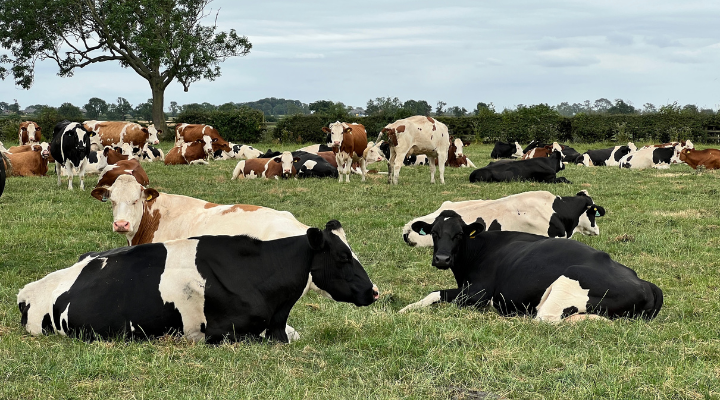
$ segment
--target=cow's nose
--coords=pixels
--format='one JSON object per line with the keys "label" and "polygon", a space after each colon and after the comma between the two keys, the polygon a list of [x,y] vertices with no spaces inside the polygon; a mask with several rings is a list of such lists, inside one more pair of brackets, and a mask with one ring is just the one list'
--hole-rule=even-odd
{"label": "cow's nose", "polygon": [[338,141],[334,141],[333,143],[335,146],[340,145],[340,142]]}
{"label": "cow's nose", "polygon": [[377,300],[379,297],[379,291],[378,287],[374,285],[372,289],[373,297],[374,300]]}
{"label": "cow's nose", "polygon": [[436,254],[434,257],[433,264],[436,266],[447,266],[449,265],[450,257],[449,255],[444,255]]}
{"label": "cow's nose", "polygon": [[157,141],[156,139],[153,143],[153,145],[158,145],[159,143],[158,139]]}
{"label": "cow's nose", "polygon": [[125,232],[129,231],[130,225],[129,221],[120,220],[118,221],[113,222],[113,230],[116,232]]}

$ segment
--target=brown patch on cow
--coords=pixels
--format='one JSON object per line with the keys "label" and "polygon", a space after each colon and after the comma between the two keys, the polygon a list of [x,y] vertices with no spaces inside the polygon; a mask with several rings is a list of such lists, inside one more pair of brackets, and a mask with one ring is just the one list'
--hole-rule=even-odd
{"label": "brown patch on cow", "polygon": [[154,236],[154,234],[158,229],[161,216],[159,210],[154,210],[151,215],[150,210],[155,200],[154,198],[153,200],[146,202],[144,206],[144,210],[138,230],[134,236],[130,245],[135,245],[147,243],[152,243]]}
{"label": "brown patch on cow", "polygon": [[404,132],[405,130],[405,125],[401,125],[396,128],[396,132]]}
{"label": "brown patch on cow", "polygon": [[434,124],[435,122],[435,120],[431,117],[428,116],[426,117],[430,123]]}
{"label": "brown patch on cow", "polygon": [[219,204],[213,203],[208,202],[204,207],[206,209],[213,208],[219,206]]}
{"label": "brown patch on cow", "polygon": [[436,131],[436,126],[437,125],[433,124],[433,129],[431,130]]}
{"label": "brown patch on cow", "polygon": [[391,144],[393,146],[398,146],[398,140],[396,134],[394,130],[390,130],[389,132],[388,130],[388,140]]}
{"label": "brown patch on cow", "polygon": [[255,211],[263,207],[259,206],[253,205],[235,204],[230,208],[222,212],[221,215],[224,215],[240,210],[244,211],[249,212]]}

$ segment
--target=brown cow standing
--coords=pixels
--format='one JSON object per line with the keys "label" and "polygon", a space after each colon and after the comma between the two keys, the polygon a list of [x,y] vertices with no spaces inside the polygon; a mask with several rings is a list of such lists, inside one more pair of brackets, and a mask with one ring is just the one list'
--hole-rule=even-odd
{"label": "brown cow standing", "polygon": [[83,124],[88,131],[94,131],[97,135],[97,139],[99,143],[92,143],[93,147],[100,146],[92,149],[98,151],[105,146],[122,145],[122,143],[128,143],[133,146],[142,148],[147,141],[153,144],[158,144],[159,140],[157,135],[162,132],[155,129],[153,125],[148,128],[136,123],[121,121],[85,121]]}
{"label": "brown cow standing", "polygon": [[111,187],[118,177],[122,175],[133,175],[138,183],[144,186],[149,186],[149,179],[146,173],[137,160],[132,159],[130,160],[122,160],[113,165],[108,165],[99,176],[99,180],[95,188],[100,188],[102,187],[107,188]]}
{"label": "brown cow standing", "polygon": [[217,130],[211,126],[200,124],[183,124],[176,125],[176,139],[175,137],[176,147],[181,139],[186,142],[192,142],[201,139],[205,135],[209,136],[211,140],[213,153],[217,152],[219,150],[230,152],[232,149],[227,141],[222,138]]}
{"label": "brown cow standing", "polygon": [[346,182],[349,182],[353,162],[358,162],[361,170],[362,181],[366,180],[366,162],[363,156],[364,152],[367,147],[367,134],[364,126],[356,123],[350,124],[337,121],[330,124],[328,128],[323,126],[323,131],[330,134],[333,150],[336,154],[336,160],[339,177],[339,182],[342,182],[343,174],[346,174]]}
{"label": "brown cow standing", "polygon": [[170,150],[166,156],[164,161],[165,165],[199,164],[208,164],[207,159],[212,152],[212,148],[209,136],[205,135],[199,140],[189,143],[181,141],[179,146],[177,145]]}
{"label": "brown cow standing", "polygon": [[300,160],[298,157],[293,157],[290,152],[286,151],[280,155],[272,158],[258,158],[246,160],[240,160],[233,171],[232,180],[245,178],[252,179],[260,177],[265,178],[274,178],[276,179],[294,177],[297,173],[294,163]]}
{"label": "brown cow standing", "polygon": [[22,145],[40,143],[42,138],[40,126],[36,123],[32,121],[26,121],[20,123],[19,130],[19,144]]}
{"label": "brown cow standing", "polygon": [[703,166],[707,169],[720,169],[720,150],[716,149],[697,150],[693,149],[684,149],[680,152],[679,159],[687,164],[695,170],[699,166]]}
{"label": "brown cow standing", "polygon": [[[44,152],[40,145],[32,145],[32,151],[27,151],[15,154],[9,153],[4,153],[8,159],[12,167],[12,176],[46,176],[48,169],[48,161],[49,153],[46,149]],[[42,155],[47,152],[46,156]]]}

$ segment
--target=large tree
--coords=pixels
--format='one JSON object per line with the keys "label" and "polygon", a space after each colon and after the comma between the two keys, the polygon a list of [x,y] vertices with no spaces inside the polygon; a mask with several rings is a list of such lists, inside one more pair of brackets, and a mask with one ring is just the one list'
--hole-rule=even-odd
{"label": "large tree", "polygon": [[167,133],[163,111],[165,88],[176,79],[187,90],[192,83],[202,79],[215,80],[220,74],[219,63],[232,56],[245,56],[252,46],[246,37],[237,35],[235,31],[217,33],[216,14],[212,25],[202,25],[203,20],[211,14],[204,9],[212,0],[1,0],[0,5],[0,45],[11,52],[0,57],[0,78],[4,79],[12,73],[18,87],[29,88],[33,84],[35,61],[49,59],[57,62],[60,77],[72,76],[77,68],[100,62],[118,61],[122,67],[129,68],[148,81],[152,94],[152,113],[154,125]]}

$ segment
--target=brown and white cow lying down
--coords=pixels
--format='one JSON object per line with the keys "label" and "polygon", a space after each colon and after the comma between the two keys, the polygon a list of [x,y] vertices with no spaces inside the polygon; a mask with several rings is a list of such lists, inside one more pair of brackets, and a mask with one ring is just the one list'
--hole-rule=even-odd
{"label": "brown and white cow lying down", "polygon": [[26,121],[20,123],[18,136],[19,141],[19,145],[24,145],[40,143],[42,139],[41,129],[39,125],[32,121]]}
{"label": "brown and white cow lying down", "polygon": [[605,215],[605,209],[595,204],[584,190],[574,196],[560,197],[546,191],[532,191],[513,195],[494,200],[475,200],[456,202],[446,201],[433,213],[412,220],[403,227],[403,238],[408,245],[424,247],[432,246],[433,242],[429,232],[415,232],[412,228],[413,223],[420,221],[430,223],[445,210],[452,210],[458,213],[464,221],[473,222],[481,217],[491,231],[496,230],[526,232],[551,237],[569,238],[576,232],[586,235],[594,236],[599,234],[599,228],[596,223],[596,218]]}
{"label": "brown and white cow lying down", "polygon": [[205,136],[209,136],[212,144],[212,154],[220,150],[231,153],[232,149],[227,141],[221,137],[218,131],[211,126],[202,124],[184,124],[179,124],[175,127],[176,133],[175,142],[177,147],[181,140],[185,142],[193,142],[201,139]]}
{"label": "brown and white cow lying down", "polygon": [[281,155],[271,158],[257,158],[239,161],[233,172],[231,180],[247,178],[252,179],[260,177],[265,178],[274,178],[276,179],[294,177],[297,173],[294,163],[300,159],[291,155],[290,151],[285,151]]}
{"label": "brown and white cow lying down", "polygon": [[680,161],[687,163],[691,168],[696,169],[701,165],[707,169],[720,169],[720,150],[716,149],[695,150],[695,149],[688,148],[682,150],[679,155]]}
{"label": "brown and white cow lying down", "polygon": [[463,148],[469,146],[469,143],[464,142],[459,138],[455,138],[451,140],[450,146],[448,150],[448,158],[446,162],[446,166],[457,168],[458,167],[469,167],[476,168],[473,162],[466,157],[463,153]]}
{"label": "brown and white cow lying down", "polygon": [[538,158],[547,157],[554,151],[558,151],[562,152],[562,148],[557,142],[553,142],[552,145],[547,145],[543,147],[537,147],[533,148],[523,155],[521,159],[523,160],[533,158]]}
{"label": "brown and white cow lying down", "polygon": [[445,164],[447,160],[450,141],[448,130],[446,125],[430,117],[420,116],[408,117],[387,125],[382,129],[381,134],[387,134],[390,145],[390,156],[388,160],[388,183],[397,184],[401,167],[407,154],[423,154],[428,155],[431,179],[431,183],[435,183],[435,161],[437,157],[440,178],[440,182],[444,184],[444,174]]}
{"label": "brown and white cow lying down", "polygon": [[[11,176],[46,176],[48,169],[48,164],[50,157],[49,144],[45,142],[41,144],[25,145],[29,148],[16,153],[8,152],[4,153],[10,163],[12,168],[12,172]],[[6,169],[10,169],[5,164]],[[26,146],[19,146],[24,148]]]}
{"label": "brown and white cow lying down", "polygon": [[140,185],[144,186],[148,186],[150,182],[146,173],[138,161],[134,159],[129,160],[121,160],[114,164],[105,167],[99,177],[98,183],[96,184],[95,188],[108,188],[112,186],[119,176],[124,175],[128,175],[133,176]]}
{"label": "brown and white cow lying down", "polygon": [[100,121],[90,120],[82,123],[88,131],[94,131],[97,135],[95,141],[92,145],[92,150],[99,151],[105,146],[120,145],[123,143],[129,143],[130,145],[142,148],[147,141],[153,144],[159,144],[158,134],[163,132],[155,129],[154,125],[151,124],[148,128],[139,124],[125,121]]}
{"label": "brown and white cow lying down", "polygon": [[362,181],[366,180],[366,162],[363,156],[364,152],[367,147],[367,134],[364,126],[356,123],[349,124],[337,121],[330,124],[328,128],[323,126],[323,131],[331,136],[331,143],[336,156],[336,160],[339,176],[339,182],[342,182],[343,174],[345,174],[345,181],[349,182],[353,162],[358,162],[361,171]]}
{"label": "brown and white cow lying down", "polygon": [[169,151],[164,160],[165,165],[199,164],[207,165],[208,164],[207,160],[212,153],[212,146],[210,141],[210,137],[206,135],[200,139],[190,143],[181,141]]}

